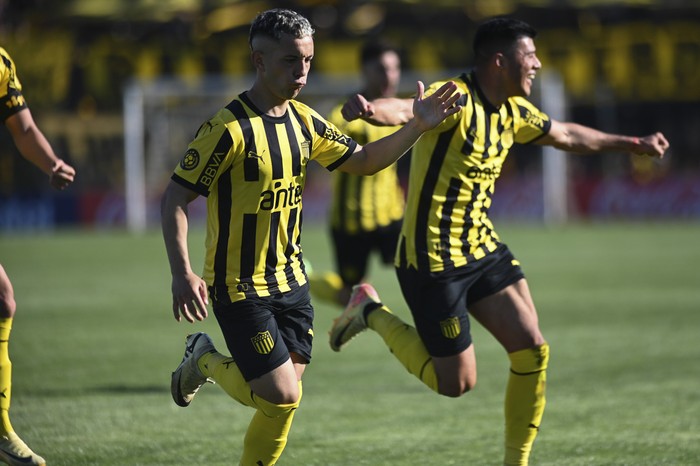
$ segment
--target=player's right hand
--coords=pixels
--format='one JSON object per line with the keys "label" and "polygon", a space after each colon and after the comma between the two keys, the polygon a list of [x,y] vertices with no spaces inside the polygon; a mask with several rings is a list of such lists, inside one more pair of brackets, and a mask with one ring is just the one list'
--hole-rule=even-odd
{"label": "player's right hand", "polygon": [[181,276],[173,276],[172,283],[172,287],[173,301],[172,308],[175,320],[179,322],[183,316],[186,320],[191,323],[204,320],[208,315],[207,307],[208,301],[207,289],[206,284],[202,278],[193,273]]}

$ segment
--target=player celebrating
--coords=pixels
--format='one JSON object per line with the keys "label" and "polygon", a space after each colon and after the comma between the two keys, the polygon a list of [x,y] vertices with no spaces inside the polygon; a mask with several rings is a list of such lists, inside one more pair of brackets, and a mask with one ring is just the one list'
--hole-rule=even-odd
{"label": "player celebrating", "polygon": [[[171,392],[176,404],[186,407],[209,377],[215,381],[235,400],[255,410],[244,440],[240,465],[274,465],[284,449],[292,420],[302,395],[301,377],[310,360],[313,335],[313,314],[302,257],[301,242],[302,197],[308,161],[314,160],[330,170],[338,169],[359,175],[373,174],[395,162],[426,131],[460,109],[454,105],[459,96],[454,83],[448,83],[425,100],[421,82],[413,110],[415,117],[394,134],[362,147],[306,105],[294,100],[306,83],[314,53],[313,29],[307,19],[291,10],[275,9],[258,14],[250,27],[249,42],[256,78],[251,88],[239,95],[200,127],[166,189],[162,201],[162,229],[172,275],[173,312],[176,319],[192,322],[206,318],[208,297],[212,297],[213,309],[232,358],[217,352],[210,338],[202,332],[188,336],[184,358],[171,377]],[[187,242],[187,205],[199,195],[207,197],[207,238],[203,279],[191,270]]]}
{"label": "player celebrating", "polygon": [[[399,181],[397,163],[371,176],[359,176],[335,171],[330,214],[332,239],[337,273],[331,272],[309,274],[311,292],[315,297],[344,306],[348,301],[353,286],[361,282],[366,275],[370,255],[375,250],[379,252],[382,262],[387,265],[392,264],[404,210],[404,193]],[[360,59],[364,88],[360,93],[368,100],[396,96],[401,74],[401,64],[398,49],[383,41],[369,41],[361,48]],[[397,131],[401,126],[377,126],[360,119],[348,123],[342,116],[340,104],[332,110],[328,119],[342,131],[362,145]]]}
{"label": "player celebrating", "polygon": [[[474,37],[475,69],[454,79],[463,95],[459,102],[461,110],[424,135],[413,149],[406,212],[398,247],[395,265],[402,292],[414,318],[415,328],[405,324],[382,304],[375,290],[368,284],[356,286],[346,309],[335,322],[330,333],[330,346],[337,351],[358,333],[369,327],[382,337],[394,356],[413,374],[436,393],[457,398],[474,387],[477,375],[475,355],[470,333],[469,314],[482,324],[503,346],[511,363],[505,398],[505,465],[526,465],[543,416],[549,347],[539,328],[537,314],[521,266],[495,232],[488,214],[496,180],[513,142],[549,145],[572,152],[625,151],[662,158],[669,145],[660,132],[640,138],[609,134],[580,125],[552,120],[525,99],[530,95],[532,83],[541,66],[534,47],[535,30],[519,20],[498,17],[481,24]],[[408,103],[401,100],[369,102],[359,94],[348,101],[342,112],[350,120],[360,117],[394,125],[411,112]],[[427,92],[442,85],[438,81]]]}
{"label": "player celebrating", "polygon": [[[18,78],[14,62],[4,49],[0,47],[0,117],[9,131],[17,148],[24,157],[48,175],[50,184],[55,188],[62,190],[74,180],[75,170],[56,156],[50,145],[34,121],[22,94],[22,87]],[[12,366],[9,356],[8,348],[13,319],[16,309],[13,287],[4,268],[0,264],[0,395],[0,459],[10,465],[45,465],[45,460],[30,449],[15,432],[10,422],[9,415],[11,392]]]}

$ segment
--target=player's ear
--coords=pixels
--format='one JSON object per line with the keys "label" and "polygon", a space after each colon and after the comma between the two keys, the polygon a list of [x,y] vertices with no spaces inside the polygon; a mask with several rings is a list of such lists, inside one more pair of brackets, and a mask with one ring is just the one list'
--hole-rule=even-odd
{"label": "player's ear", "polygon": [[264,71],[264,62],[263,57],[264,55],[262,51],[258,50],[253,50],[251,53],[251,61],[253,65],[256,70]]}
{"label": "player's ear", "polygon": [[494,61],[495,65],[499,68],[502,68],[506,66],[507,59],[506,58],[504,54],[500,52],[499,52],[494,55]]}

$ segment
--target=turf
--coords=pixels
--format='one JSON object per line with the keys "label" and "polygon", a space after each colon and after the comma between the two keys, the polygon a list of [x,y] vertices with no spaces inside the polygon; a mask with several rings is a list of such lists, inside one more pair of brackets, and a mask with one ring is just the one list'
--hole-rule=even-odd
{"label": "turf", "polygon": [[[133,236],[115,231],[58,231],[51,234],[5,234],[0,237],[0,260],[13,280],[18,306],[10,347],[14,373],[11,418],[18,433],[52,465],[236,465],[251,411],[231,401],[217,386],[205,386],[188,409],[176,407],[169,395],[169,375],[181,358],[185,334],[194,331],[208,331],[221,350],[226,350],[214,318],[194,325],[173,321],[170,300],[170,276],[159,232]],[[548,375],[548,406],[531,461],[532,465],[692,465],[700,463],[700,273],[700,224],[651,223],[575,225],[558,228],[522,225],[504,225],[499,232],[523,264],[552,353]],[[304,397],[280,465],[394,465],[498,465],[502,454],[502,402],[508,362],[501,348],[475,323],[473,329],[479,367],[479,383],[472,393],[458,399],[440,398],[403,370],[371,331],[361,335],[341,353],[330,352],[325,334],[340,309],[317,302],[316,337],[313,360],[304,377]],[[305,255],[319,271],[332,266],[325,227],[311,224],[304,228]],[[408,319],[392,270],[373,265],[371,278],[384,300],[401,316]],[[203,234],[195,229],[190,242],[195,269],[201,268]]]}

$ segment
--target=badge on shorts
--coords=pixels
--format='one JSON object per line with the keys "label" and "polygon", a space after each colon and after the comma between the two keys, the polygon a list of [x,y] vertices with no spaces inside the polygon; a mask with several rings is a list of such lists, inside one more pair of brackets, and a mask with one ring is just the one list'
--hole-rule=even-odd
{"label": "badge on shorts", "polygon": [[274,342],[272,337],[269,331],[265,331],[259,333],[250,339],[256,351],[260,354],[269,354],[274,347]]}
{"label": "badge on shorts", "polygon": [[450,339],[454,339],[458,337],[461,332],[461,325],[458,317],[451,317],[440,322],[441,331],[444,337]]}

